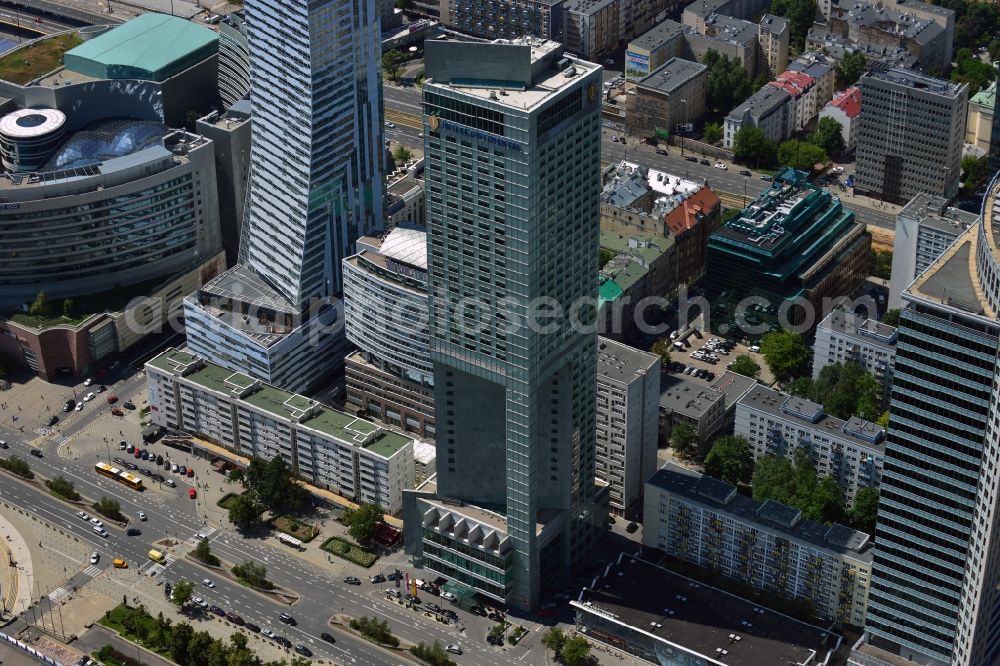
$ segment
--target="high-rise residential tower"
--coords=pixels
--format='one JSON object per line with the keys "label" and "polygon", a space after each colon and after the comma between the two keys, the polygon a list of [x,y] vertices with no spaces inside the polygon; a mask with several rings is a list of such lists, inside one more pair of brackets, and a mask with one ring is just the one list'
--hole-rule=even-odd
{"label": "high-rise residential tower", "polygon": [[983,221],[967,230],[903,292],[883,478],[881,484],[872,585],[866,624],[872,646],[925,665],[978,666],[997,663],[1000,653],[1000,531],[997,501],[1000,476],[1000,393],[995,389],[1000,378],[997,347],[1000,336],[1000,224],[993,216],[1000,213],[1000,180],[994,179],[983,207]]}
{"label": "high-rise residential tower", "polygon": [[[537,604],[542,585],[553,584],[586,559],[606,517],[606,486],[595,483],[596,332],[594,318],[599,231],[601,67],[565,56],[561,44],[524,37],[511,42],[477,43],[427,42],[424,93],[431,357],[434,365],[437,459],[437,481],[412,493],[404,505],[407,551],[459,587],[526,610]],[[562,316],[539,316],[557,309]]]}
{"label": "high-rise residential tower", "polygon": [[253,0],[244,7],[250,52],[252,131],[248,193],[237,266],[186,299],[185,308],[190,350],[226,367],[291,390],[303,391],[330,369],[345,341],[342,332],[333,332],[336,316],[328,301],[341,291],[341,259],[352,252],[354,240],[382,223],[383,158],[381,108],[379,4],[376,0]]}

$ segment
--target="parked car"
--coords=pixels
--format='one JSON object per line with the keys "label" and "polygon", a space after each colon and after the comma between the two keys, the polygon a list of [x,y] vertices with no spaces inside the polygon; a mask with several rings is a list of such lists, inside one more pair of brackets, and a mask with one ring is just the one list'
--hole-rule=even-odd
{"label": "parked car", "polygon": [[227,620],[239,626],[244,626],[245,622],[242,617],[237,614],[231,612],[226,615]]}
{"label": "parked car", "polygon": [[197,493],[196,489],[192,487],[188,489],[188,494],[190,499],[196,499],[197,497]]}
{"label": "parked car", "polygon": [[381,583],[386,581],[385,576],[381,574],[377,574],[370,577],[370,582],[376,584]]}
{"label": "parked car", "polygon": [[102,384],[97,388],[96,392],[98,393],[102,393],[106,391],[107,387],[106,386]]}
{"label": "parked car", "polygon": [[406,594],[404,598],[409,602],[413,604],[419,604],[421,603],[420,599],[416,596],[411,594]]}
{"label": "parked car", "polygon": [[73,410],[77,404],[75,399],[71,399],[66,401],[63,408],[63,412],[69,412]]}
{"label": "parked car", "polygon": [[220,607],[215,605],[211,605],[209,610],[217,615],[222,616],[226,616],[226,611]]}
{"label": "parked car", "polygon": [[113,404],[117,403],[119,399],[118,399],[117,395],[109,395],[107,399],[108,404]]}
{"label": "parked car", "polygon": [[187,477],[192,478],[194,477],[194,472],[193,468],[187,468],[186,473]]}
{"label": "parked car", "polygon": [[441,609],[437,604],[433,603],[429,603],[425,605],[425,609],[431,612],[437,612],[441,610]]}
{"label": "parked car", "polygon": [[773,181],[773,177],[769,175],[763,175],[759,178],[763,181],[767,182],[771,182]]}
{"label": "parked car", "polygon": [[718,162],[713,165],[713,169],[714,168],[722,170],[728,170],[728,169],[727,165],[721,162]]}
{"label": "parked car", "polygon": [[122,406],[126,409],[131,410],[135,410],[136,408],[134,404],[131,400],[129,400],[124,402]]}
{"label": "parked car", "polygon": [[637,523],[633,522],[631,522],[626,526],[626,531],[629,533],[633,533],[637,531],[638,527]]}
{"label": "parked car", "polygon": [[88,402],[93,400],[96,396],[97,395],[93,392],[89,392],[83,398],[85,402]]}
{"label": "parked car", "polygon": [[94,382],[94,378],[90,377],[89,377],[84,380],[83,385],[88,387],[92,385]]}
{"label": "parked car", "polygon": [[705,166],[711,166],[711,162],[710,161],[706,159],[702,159],[701,161],[700,159],[700,163]]}
{"label": "parked car", "polygon": [[54,426],[58,423],[59,419],[59,417],[55,415],[53,415],[48,419],[47,424],[47,426],[50,427]]}
{"label": "parked car", "polygon": [[131,462],[125,462],[123,466],[128,470],[132,471],[133,470],[137,469],[137,465]]}
{"label": "parked car", "polygon": [[258,633],[261,632],[261,628],[257,625],[252,623],[246,623],[245,626],[246,629],[254,633]]}
{"label": "parked car", "polygon": [[483,617],[487,616],[487,612],[485,608],[481,606],[473,606],[471,610],[472,613],[479,616],[483,616]]}
{"label": "parked car", "polygon": [[312,652],[308,647],[303,644],[296,644],[294,648],[295,652],[308,657],[312,656]]}
{"label": "parked car", "polygon": [[112,461],[119,465],[124,466],[127,464],[125,460],[119,457],[115,457]]}
{"label": "parked car", "polygon": [[687,156],[686,155],[685,160],[689,162],[698,162],[698,158],[693,156]]}
{"label": "parked car", "polygon": [[752,345],[748,347],[748,351],[755,353],[759,353],[760,349],[759,345]]}
{"label": "parked car", "polygon": [[456,597],[453,593],[445,591],[445,592],[441,593],[442,598],[452,602],[456,601]]}

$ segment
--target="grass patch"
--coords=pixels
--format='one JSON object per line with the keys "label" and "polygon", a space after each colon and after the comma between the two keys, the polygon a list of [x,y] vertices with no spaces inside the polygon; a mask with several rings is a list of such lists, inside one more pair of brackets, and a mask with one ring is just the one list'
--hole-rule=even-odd
{"label": "grass patch", "polygon": [[18,49],[0,59],[0,79],[19,85],[23,85],[61,66],[64,53],[82,43],[80,36],[76,33],[72,33],[39,40],[23,48]]}
{"label": "grass patch", "polygon": [[73,304],[71,317],[55,313],[63,313],[63,298],[50,302],[50,313],[41,315],[33,315],[23,312],[15,312],[7,315],[7,319],[21,325],[41,329],[62,325],[78,325],[96,313],[122,311],[135,298],[147,296],[163,285],[165,279],[161,277],[144,281],[120,286],[99,293],[79,296],[71,299]]}
{"label": "grass patch", "polygon": [[288,516],[277,516],[269,521],[271,526],[276,530],[284,533],[305,543],[311,541],[319,534],[319,530],[315,525],[298,520]]}
{"label": "grass patch", "polygon": [[115,649],[110,645],[105,645],[98,651],[93,653],[91,656],[106,666],[145,666],[142,662],[123,654]]}
{"label": "grass patch", "polygon": [[82,315],[71,317],[67,317],[63,315],[32,315],[21,312],[8,314],[7,318],[11,321],[20,325],[40,329],[45,329],[60,325],[67,325],[74,326],[79,324],[86,320],[91,314]]}
{"label": "grass patch", "polygon": [[322,544],[321,548],[326,551],[359,565],[368,568],[372,566],[378,559],[378,555],[370,551],[348,541],[340,537],[335,536],[328,539]]}
{"label": "grass patch", "polygon": [[[106,612],[98,623],[116,631],[129,641],[138,643],[147,649],[169,658],[172,656],[166,646],[173,628],[160,623],[157,618],[150,616],[144,608],[135,608],[122,604]],[[107,663],[116,663],[109,661],[101,660]]]}
{"label": "grass patch", "polygon": [[221,498],[217,501],[217,506],[218,506],[228,511],[236,500],[240,495],[239,493],[227,493]]}
{"label": "grass patch", "polygon": [[8,458],[0,458],[0,467],[16,475],[28,480],[33,479],[35,475],[30,468],[29,464],[23,459],[17,456],[11,456]]}

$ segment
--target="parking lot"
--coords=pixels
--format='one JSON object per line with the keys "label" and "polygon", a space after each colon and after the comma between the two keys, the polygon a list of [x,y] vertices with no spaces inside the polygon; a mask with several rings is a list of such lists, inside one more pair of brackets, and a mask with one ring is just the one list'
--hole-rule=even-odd
{"label": "parking lot", "polygon": [[683,339],[675,339],[672,344],[670,374],[681,376],[687,380],[709,384],[726,371],[731,364],[741,355],[751,356],[760,368],[759,380],[769,386],[774,380],[763,358],[756,347],[750,348],[743,344],[710,336],[700,332],[695,332]]}

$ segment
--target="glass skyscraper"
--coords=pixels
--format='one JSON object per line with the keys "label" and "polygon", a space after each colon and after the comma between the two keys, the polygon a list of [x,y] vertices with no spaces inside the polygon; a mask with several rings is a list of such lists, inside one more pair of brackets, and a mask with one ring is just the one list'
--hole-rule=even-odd
{"label": "glass skyscraper", "polygon": [[998,358],[1000,295],[1000,229],[993,220],[1000,184],[995,179],[983,206],[983,221],[966,232],[904,292],[893,381],[885,465],[880,491],[873,572],[866,625],[872,645],[924,665],[977,666],[996,663],[1000,653],[1000,597],[997,590],[1000,562],[997,502],[1000,477],[1000,404]]}
{"label": "glass skyscraper", "polygon": [[[491,598],[528,610],[537,604],[541,588],[587,559],[593,541],[606,522],[606,493],[595,485],[596,326],[595,314],[600,182],[600,67],[564,56],[561,45],[533,37],[502,43],[427,42],[424,95],[431,355],[434,367],[437,459],[436,489],[412,493],[405,510],[407,549],[433,571]],[[563,314],[530,326],[527,319],[539,309]]]}
{"label": "glass skyscraper", "polygon": [[251,163],[238,266],[185,299],[185,312],[190,350],[221,365],[292,390],[304,391],[331,367],[345,343],[328,300],[341,293],[341,259],[352,253],[355,239],[382,224],[383,172],[379,7],[377,0],[250,0],[244,5],[250,52],[252,124]]}

